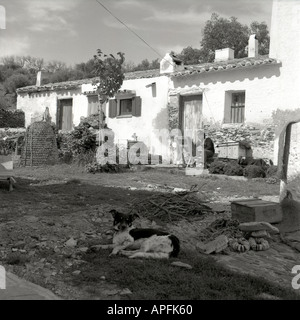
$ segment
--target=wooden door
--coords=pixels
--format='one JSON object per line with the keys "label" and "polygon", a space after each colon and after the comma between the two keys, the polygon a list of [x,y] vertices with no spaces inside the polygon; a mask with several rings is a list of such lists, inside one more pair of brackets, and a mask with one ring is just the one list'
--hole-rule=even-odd
{"label": "wooden door", "polygon": [[191,96],[183,96],[181,100],[181,113],[180,111],[181,117],[181,130],[183,135],[185,139],[190,138],[192,141],[192,149],[193,147],[192,155],[195,156],[196,154],[196,146],[198,141],[197,130],[201,130],[202,108],[202,95],[195,95]]}
{"label": "wooden door", "polygon": [[59,100],[58,109],[58,115],[59,113],[58,120],[58,128],[61,130],[69,131],[72,130],[72,123],[73,125],[72,117],[72,113],[73,99],[61,99],[63,100]]}

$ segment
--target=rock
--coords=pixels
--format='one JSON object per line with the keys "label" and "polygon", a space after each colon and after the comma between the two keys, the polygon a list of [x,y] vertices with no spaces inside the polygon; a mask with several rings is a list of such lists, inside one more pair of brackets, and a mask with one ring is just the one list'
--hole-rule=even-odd
{"label": "rock", "polygon": [[228,244],[228,238],[224,235],[220,235],[214,240],[204,245],[200,243],[200,244],[197,245],[198,250],[206,254],[210,254],[214,252],[217,253],[221,252],[222,251],[227,248]]}
{"label": "rock", "polygon": [[174,188],[172,192],[173,193],[184,193],[189,191],[189,190],[181,188]]}
{"label": "rock", "polygon": [[106,277],[105,276],[101,276],[100,279],[102,280],[106,280]]}
{"label": "rock", "polygon": [[247,223],[242,223],[239,225],[239,229],[242,231],[250,232],[255,231],[260,231],[264,230],[270,233],[270,234],[274,234],[279,233],[279,232],[278,228],[275,227],[270,224],[271,223],[265,222],[245,222]]}
{"label": "rock", "polygon": [[103,290],[103,294],[109,296],[118,295],[116,294],[120,293],[120,290],[114,289],[110,290]]}
{"label": "rock", "polygon": [[85,234],[89,236],[94,234],[96,232],[94,231],[85,231]]}
{"label": "rock", "polygon": [[14,248],[25,248],[23,247],[27,244],[23,241],[18,241],[20,242],[16,242],[14,245]]}
{"label": "rock", "polygon": [[35,223],[39,221],[39,218],[35,216],[28,216],[27,215],[26,220],[31,223]]}
{"label": "rock", "polygon": [[71,238],[64,244],[68,247],[76,247],[77,243],[77,240],[73,239],[75,238]]}
{"label": "rock", "polygon": [[78,251],[85,253],[88,251],[88,247],[82,247],[77,249],[80,250]]}
{"label": "rock", "polygon": [[78,275],[82,272],[79,270],[75,270],[77,271],[73,271],[72,274],[74,275]]}
{"label": "rock", "polygon": [[251,237],[256,238],[270,238],[270,234],[265,230],[261,230],[259,231],[255,231],[251,233]]}
{"label": "rock", "polygon": [[276,296],[266,293],[262,293],[260,294],[256,297],[262,300],[282,300],[282,299]]}
{"label": "rock", "polygon": [[171,265],[184,268],[188,269],[192,269],[192,266],[188,264],[178,261],[174,262],[172,262]]}
{"label": "rock", "polygon": [[123,296],[124,295],[130,295],[133,293],[127,288],[123,289],[123,290],[118,293]]}

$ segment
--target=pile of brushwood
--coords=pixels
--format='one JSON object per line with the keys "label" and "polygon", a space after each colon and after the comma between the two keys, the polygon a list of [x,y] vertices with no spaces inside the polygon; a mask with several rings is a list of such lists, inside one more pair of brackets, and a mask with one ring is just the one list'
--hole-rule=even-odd
{"label": "pile of brushwood", "polygon": [[130,203],[130,209],[131,213],[135,213],[140,214],[148,218],[158,218],[163,221],[174,221],[178,220],[192,216],[203,216],[208,213],[212,213],[212,209],[202,201],[190,193],[164,193],[162,194],[154,195],[149,197],[142,201],[139,199],[134,201]]}
{"label": "pile of brushwood", "polygon": [[233,219],[220,218],[211,223],[208,227],[201,231],[200,235],[199,236],[200,240],[206,243],[213,240],[217,238],[218,236],[223,235],[227,236],[229,238],[238,238],[242,237],[242,233],[240,229],[239,228],[239,224],[240,224],[239,220]]}

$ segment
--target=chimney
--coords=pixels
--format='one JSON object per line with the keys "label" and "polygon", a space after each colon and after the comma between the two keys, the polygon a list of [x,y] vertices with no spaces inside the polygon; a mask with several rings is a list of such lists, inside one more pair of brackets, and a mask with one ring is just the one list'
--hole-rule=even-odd
{"label": "chimney", "polygon": [[172,73],[173,72],[177,70],[183,69],[183,62],[179,59],[173,54],[169,53],[167,53],[160,63],[160,74]]}
{"label": "chimney", "polygon": [[233,60],[234,58],[234,50],[230,48],[227,48],[223,49],[215,50],[215,60],[213,61],[217,62]]}
{"label": "chimney", "polygon": [[46,82],[48,83],[51,79],[51,74],[52,74],[51,72],[47,72],[43,70],[40,70],[39,72],[38,70],[36,82],[36,86],[41,86],[43,82],[44,83]]}
{"label": "chimney", "polygon": [[251,34],[253,35],[250,35],[248,43],[248,57],[251,58],[257,58],[258,56],[258,41],[255,34]]}
{"label": "chimney", "polygon": [[42,71],[38,71],[37,76],[36,82],[36,86],[39,86],[37,87],[41,86],[42,76]]}

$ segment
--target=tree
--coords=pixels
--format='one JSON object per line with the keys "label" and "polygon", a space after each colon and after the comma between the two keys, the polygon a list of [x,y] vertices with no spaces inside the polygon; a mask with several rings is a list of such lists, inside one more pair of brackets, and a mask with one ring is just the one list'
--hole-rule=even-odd
{"label": "tree", "polygon": [[[123,64],[125,60],[124,53],[118,52],[118,58],[111,54],[109,56],[105,54],[98,48],[96,56],[94,54],[94,64],[95,68],[94,70],[94,74],[99,77],[99,81],[97,89],[99,102],[101,107],[104,102],[108,101],[108,97],[113,97],[117,91],[122,87],[123,81],[125,77],[123,69]],[[101,109],[100,114],[100,125],[103,125],[104,118],[103,117],[103,112]]]}
{"label": "tree", "polygon": [[94,76],[93,72],[94,70],[95,65],[94,64],[94,59],[90,59],[85,63],[83,62],[75,65],[75,70],[82,72],[84,76],[84,78],[90,78]]}
{"label": "tree", "polygon": [[188,65],[199,64],[199,61],[203,60],[202,57],[202,51],[199,49],[195,49],[190,46],[189,46],[185,48],[184,48],[178,56],[178,58],[182,60],[184,65]]}
{"label": "tree", "polygon": [[250,33],[252,34],[256,34],[256,38],[258,39],[259,48],[258,52],[260,55],[264,55],[269,54],[269,50],[270,40],[269,31],[266,23],[264,22],[258,23],[260,22],[255,21],[251,23],[250,28]]}
{"label": "tree", "polygon": [[235,56],[237,58],[241,58],[246,56],[245,48],[248,44],[249,34],[249,30],[248,26],[240,24],[234,16],[229,19],[221,18],[217,13],[213,13],[210,20],[206,22],[203,32],[203,37],[201,41],[201,46],[202,56],[203,62],[212,62],[214,59],[215,50],[229,47],[234,50]]}
{"label": "tree", "polygon": [[118,90],[119,90],[123,83],[124,78],[125,78],[122,66],[125,60],[124,53],[119,52],[116,54],[120,57],[118,59],[111,54],[108,56],[99,49],[97,51],[97,55],[94,55],[94,59],[95,65],[94,74],[100,77],[100,82],[98,86],[97,90],[102,99],[106,100],[110,97],[113,97]]}
{"label": "tree", "polygon": [[18,88],[30,85],[32,83],[29,77],[23,74],[17,73],[12,75],[7,79],[5,80],[4,84],[5,90],[6,88],[7,93],[15,93]]}

